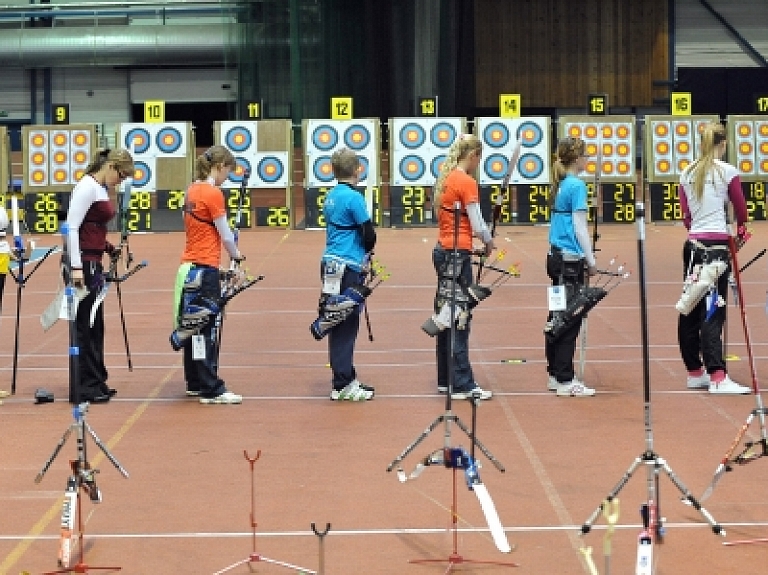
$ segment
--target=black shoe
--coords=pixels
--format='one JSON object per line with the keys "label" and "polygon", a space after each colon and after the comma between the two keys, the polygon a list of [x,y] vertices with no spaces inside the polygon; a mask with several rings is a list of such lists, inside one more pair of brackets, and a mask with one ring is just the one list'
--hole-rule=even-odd
{"label": "black shoe", "polygon": [[102,394],[104,395],[100,395],[96,396],[89,400],[89,403],[95,404],[106,403],[110,401],[111,397],[111,395],[107,394]]}
{"label": "black shoe", "polygon": [[114,388],[107,388],[106,396],[107,394],[110,398],[111,397],[115,396],[118,392],[118,390]]}

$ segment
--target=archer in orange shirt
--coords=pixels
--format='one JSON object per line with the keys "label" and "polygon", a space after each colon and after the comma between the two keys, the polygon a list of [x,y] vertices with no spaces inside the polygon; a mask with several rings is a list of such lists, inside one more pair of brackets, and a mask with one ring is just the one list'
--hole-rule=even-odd
{"label": "archer in orange shirt", "polygon": [[[491,399],[492,392],[481,388],[475,381],[469,358],[469,339],[471,319],[471,304],[468,290],[473,281],[471,257],[473,236],[478,236],[484,244],[485,255],[489,255],[495,247],[492,236],[481,214],[477,182],[469,175],[477,170],[482,154],[482,143],[475,135],[463,134],[452,144],[435,185],[434,205],[438,221],[439,232],[437,244],[433,251],[433,262],[437,277],[437,288],[435,298],[435,314],[439,313],[455,297],[456,303],[453,314],[455,329],[453,348],[452,399],[466,399],[471,394],[479,399]],[[436,351],[438,382],[438,392],[448,393],[451,361],[451,329],[444,329],[436,334]]]}
{"label": "archer in orange shirt", "polygon": [[220,313],[222,304],[220,279],[221,249],[223,245],[233,261],[238,263],[245,259],[239,250],[233,233],[228,224],[224,196],[219,186],[227,179],[236,162],[231,152],[223,146],[216,144],[196,159],[196,181],[189,186],[185,196],[184,215],[186,243],[176,281],[176,300],[177,318],[176,329],[171,336],[171,344],[175,350],[183,349],[187,395],[200,397],[199,402],[205,404],[237,404],[242,402],[242,397],[227,390],[224,382],[218,375],[218,343],[214,331],[215,320]]}

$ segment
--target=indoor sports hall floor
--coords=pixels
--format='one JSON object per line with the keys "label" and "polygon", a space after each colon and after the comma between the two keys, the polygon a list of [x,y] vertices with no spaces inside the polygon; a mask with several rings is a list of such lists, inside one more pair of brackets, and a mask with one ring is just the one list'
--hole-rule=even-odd
{"label": "indoor sports hall floor", "polygon": [[[374,342],[362,330],[356,356],[360,378],[376,388],[376,399],[363,405],[331,403],[326,341],[316,342],[309,334],[319,292],[318,261],[325,239],[322,231],[265,230],[244,231],[240,242],[251,272],[266,278],[231,302],[224,324],[221,374],[231,389],[245,397],[242,405],[205,406],[185,397],[181,357],[169,348],[172,290],[183,234],[133,235],[130,241],[135,258],[150,264],[122,286],[133,368],[129,373],[114,292],[107,299],[107,359],[111,385],[120,391],[110,404],[92,406],[86,420],[131,476],[125,480],[88,437],[88,459],[97,469],[104,503],[83,502],[88,566],[120,566],[127,575],[211,574],[248,557],[251,551],[250,474],[244,452],[262,454],[254,465],[257,548],[265,557],[317,570],[320,544],[309,525],[332,527],[323,544],[327,575],[444,573],[445,565],[410,565],[409,559],[447,559],[451,552],[450,515],[452,473],[431,466],[416,480],[403,483],[385,469],[445,408],[444,398],[436,394],[433,341],[419,329],[431,311],[434,281],[430,256],[435,229],[380,229],[376,256],[391,275],[368,300]],[[637,264],[638,236],[636,225],[601,226],[598,263],[624,264],[633,273],[589,315],[586,381],[599,392],[592,398],[559,398],[547,392],[542,345],[547,280],[543,270],[547,227],[501,227],[497,244],[508,252],[500,265],[519,264],[522,275],[502,286],[476,309],[470,353],[478,382],[496,395],[478,408],[477,437],[507,469],[501,474],[481,455],[482,475],[515,551],[505,556],[494,547],[478,502],[458,476],[459,553],[466,559],[516,562],[519,574],[588,574],[579,547],[589,544],[600,572],[604,574],[602,517],[584,540],[579,529],[645,448],[642,358]],[[57,255],[41,265],[22,290],[17,393],[0,407],[0,574],[39,573],[56,568],[62,495],[76,446],[73,434],[39,485],[34,479],[73,420],[67,398],[67,326],[62,321],[44,334],[38,317],[56,292]],[[645,242],[654,448],[698,498],[756,402],[754,396],[720,397],[685,390],[685,371],[677,353],[675,304],[680,294],[682,226],[648,224]],[[656,549],[656,574],[765,573],[768,543],[724,547],[723,542],[768,537],[767,460],[759,460],[726,474],[705,506],[727,530],[726,538],[715,536],[697,511],[680,503],[677,487],[662,473],[660,499],[667,526],[665,542]],[[633,573],[641,505],[646,496],[646,467],[640,467],[621,492],[619,524],[612,541],[611,572]],[[768,327],[764,310],[768,257],[743,272],[745,296],[758,375],[766,376]],[[17,289],[10,277],[5,292],[0,345],[3,389],[11,386]],[[731,376],[746,385],[752,383],[738,308],[730,303],[727,346]],[[404,460],[406,474],[423,457],[444,443],[442,424]],[[755,223],[753,238],[740,253],[743,264],[766,246],[767,224]],[[503,573],[511,567],[463,564],[455,572]],[[42,386],[57,396],[53,404],[34,405],[33,392]],[[289,573],[281,566],[260,562],[252,565],[258,573]],[[469,425],[470,405],[454,401],[454,412]],[[469,447],[468,438],[453,426],[450,444]],[[58,245],[60,237],[38,237],[38,245]],[[251,573],[246,564],[229,573]]]}

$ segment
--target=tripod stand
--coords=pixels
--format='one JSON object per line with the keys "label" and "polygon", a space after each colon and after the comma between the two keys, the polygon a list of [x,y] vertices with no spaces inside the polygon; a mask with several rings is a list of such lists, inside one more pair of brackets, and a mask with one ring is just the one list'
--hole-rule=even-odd
{"label": "tripod stand", "polygon": [[701,505],[673,471],[665,459],[654,451],[654,443],[651,412],[649,344],[644,249],[645,233],[644,204],[638,200],[635,211],[638,228],[638,258],[643,366],[644,400],[645,451],[638,455],[615,487],[581,527],[582,534],[588,534],[594,522],[607,505],[611,503],[628,483],[637,469],[642,465],[646,466],[647,500],[640,506],[644,529],[641,535],[638,547],[637,575],[651,575],[653,571],[652,551],[654,542],[662,542],[664,532],[663,519],[660,514],[659,495],[659,476],[662,470],[682,494],[684,500],[701,513],[715,534],[725,535],[725,531]]}
{"label": "tripod stand", "polygon": [[[91,467],[86,455],[86,432],[90,435],[104,454],[123,476],[127,478],[128,473],[113,456],[101,441],[85,419],[89,404],[83,403],[73,408],[74,422],[70,425],[35,479],[35,484],[40,482],[73,431],[77,432],[77,459],[69,461],[72,473],[68,479],[62,511],[61,528],[61,537],[58,561],[61,569],[44,573],[48,575],[63,573],[87,573],[92,570],[120,570],[120,567],[96,567],[87,565],[84,560],[84,528],[82,508],[82,499],[79,495],[81,489],[96,505],[102,501],[102,494],[95,482],[95,474],[99,471]],[[77,515],[77,543],[79,547],[79,558],[75,566],[70,566],[73,546],[75,542],[75,515]]]}
{"label": "tripod stand", "polygon": [[[426,559],[410,560],[413,564],[447,563],[446,575],[452,571],[456,565],[467,563],[515,567],[519,565],[510,562],[482,561],[467,559],[458,552],[458,500],[457,493],[458,469],[464,469],[468,488],[474,492],[480,503],[495,543],[500,551],[507,553],[511,550],[492,500],[478,474],[478,465],[474,456],[476,445],[500,472],[504,472],[505,468],[476,437],[476,410],[478,398],[470,395],[469,399],[472,405],[472,427],[471,431],[452,411],[452,396],[454,385],[454,356],[457,316],[457,283],[462,273],[458,250],[458,233],[461,203],[456,201],[453,211],[454,222],[452,259],[448,267],[453,269],[451,276],[447,391],[446,396],[445,412],[432,421],[426,429],[391,462],[387,468],[387,472],[391,472],[396,466],[399,480],[404,483],[408,478],[399,464],[439,425],[444,424],[444,446],[424,457],[410,475],[411,480],[417,478],[426,466],[440,464],[452,471],[452,480],[451,527],[453,542],[452,552],[447,559]],[[461,448],[451,446],[451,426],[452,422],[470,438],[471,455]],[[467,262],[469,273],[471,279],[471,263]]]}
{"label": "tripod stand", "polygon": [[317,572],[307,569],[302,568],[292,564],[271,559],[264,556],[256,551],[256,528],[257,524],[255,520],[255,493],[254,470],[254,465],[261,455],[261,451],[257,450],[255,457],[249,457],[248,453],[244,450],[244,457],[249,463],[250,467],[251,489],[251,503],[250,520],[252,531],[252,551],[246,559],[237,562],[213,574],[216,575],[221,575],[243,564],[249,564],[250,569],[250,563],[263,562],[281,566],[288,568],[303,574],[316,575]]}
{"label": "tripod stand", "polygon": [[15,394],[16,390],[19,344],[20,314],[22,296],[24,287],[34,273],[39,267],[56,248],[52,247],[47,250],[42,257],[34,266],[30,272],[25,276],[25,262],[29,261],[31,253],[28,256],[20,234],[20,226],[18,216],[18,211],[17,198],[13,195],[11,199],[12,211],[12,227],[14,239],[13,251],[15,259],[18,261],[18,271],[14,274],[13,270],[8,270],[17,285],[16,309],[15,320],[14,347],[12,365],[12,373],[11,394]]}

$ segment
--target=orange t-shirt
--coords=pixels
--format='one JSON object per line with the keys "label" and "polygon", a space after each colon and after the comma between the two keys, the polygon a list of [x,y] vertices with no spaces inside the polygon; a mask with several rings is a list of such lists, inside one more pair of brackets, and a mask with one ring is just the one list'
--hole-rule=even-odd
{"label": "orange t-shirt", "polygon": [[224,196],[221,190],[208,182],[195,182],[188,187],[185,198],[185,212],[184,217],[186,236],[186,245],[180,261],[216,267],[220,266],[222,243],[221,238],[213,222],[217,218],[226,214]]}
{"label": "orange t-shirt", "polygon": [[453,249],[454,223],[454,208],[457,201],[461,204],[458,233],[457,249],[472,250],[472,229],[466,210],[467,204],[479,202],[479,197],[477,183],[473,178],[460,169],[454,169],[449,173],[444,182],[441,204],[438,210],[438,219],[439,231],[438,242],[444,249]]}

